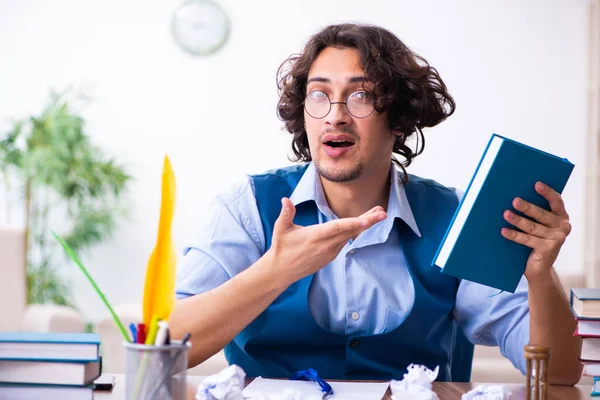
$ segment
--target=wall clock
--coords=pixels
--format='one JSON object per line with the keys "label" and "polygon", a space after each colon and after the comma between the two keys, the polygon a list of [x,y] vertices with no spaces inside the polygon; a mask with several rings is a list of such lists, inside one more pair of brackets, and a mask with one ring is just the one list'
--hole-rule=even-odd
{"label": "wall clock", "polygon": [[216,52],[223,47],[229,35],[230,27],[229,19],[223,8],[217,2],[210,0],[188,0],[178,7],[174,13],[172,21],[172,32],[175,40],[182,49],[193,55],[208,55]]}

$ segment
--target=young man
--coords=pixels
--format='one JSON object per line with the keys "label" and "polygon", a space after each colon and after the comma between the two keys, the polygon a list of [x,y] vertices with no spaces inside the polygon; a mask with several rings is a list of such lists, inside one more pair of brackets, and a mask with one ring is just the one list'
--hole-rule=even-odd
{"label": "young man", "polygon": [[[290,69],[281,69],[279,114],[293,138],[293,152],[304,164],[249,177],[216,199],[212,217],[187,251],[179,269],[176,306],[170,322],[175,337],[192,332],[191,366],[199,363],[224,348],[228,361],[239,365],[251,376],[286,378],[299,369],[316,368],[324,378],[357,379],[400,379],[410,363],[440,366],[439,380],[453,380],[451,361],[455,322],[472,343],[497,346],[524,373],[523,346],[529,342],[552,347],[549,378],[552,383],[575,384],[581,376],[580,339],[571,335],[576,325],[552,264],[571,228],[561,197],[550,188],[538,183],[536,190],[550,201],[551,213],[515,198],[513,206],[538,222],[529,221],[507,210],[503,216],[521,231],[506,229],[497,234],[532,248],[524,278],[515,293],[501,293],[481,285],[447,276],[430,263],[459,201],[456,192],[433,181],[406,174],[404,168],[423,148],[412,150],[405,141],[416,134],[423,144],[422,128],[434,126],[453,113],[455,104],[437,72],[386,29],[372,26],[346,24],[327,27],[309,40],[302,53],[289,59]],[[402,156],[403,165],[393,158],[394,153]]]}

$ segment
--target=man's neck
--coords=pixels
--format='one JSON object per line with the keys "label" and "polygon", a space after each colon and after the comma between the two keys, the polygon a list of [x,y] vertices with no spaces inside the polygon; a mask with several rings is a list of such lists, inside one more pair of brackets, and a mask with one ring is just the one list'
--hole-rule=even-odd
{"label": "man's neck", "polygon": [[327,180],[320,177],[324,193],[329,207],[337,217],[342,218],[359,216],[378,205],[383,207],[387,212],[390,190],[390,174],[389,169],[385,173],[381,172],[377,174],[368,175],[364,175],[354,181],[341,183],[333,182]]}

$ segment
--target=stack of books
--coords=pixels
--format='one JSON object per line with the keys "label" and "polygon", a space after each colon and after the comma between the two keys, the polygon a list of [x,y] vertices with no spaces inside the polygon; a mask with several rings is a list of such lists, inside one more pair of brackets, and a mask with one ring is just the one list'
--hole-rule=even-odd
{"label": "stack of books", "polygon": [[580,359],[584,366],[583,372],[584,376],[600,377],[600,289],[592,288],[572,288],[570,296],[570,305],[577,321],[577,327],[574,335],[582,337],[582,347]]}
{"label": "stack of books", "polygon": [[92,384],[101,374],[101,359],[99,355],[99,335],[92,333],[48,333],[26,332],[0,332],[0,400],[51,399],[93,400]]}

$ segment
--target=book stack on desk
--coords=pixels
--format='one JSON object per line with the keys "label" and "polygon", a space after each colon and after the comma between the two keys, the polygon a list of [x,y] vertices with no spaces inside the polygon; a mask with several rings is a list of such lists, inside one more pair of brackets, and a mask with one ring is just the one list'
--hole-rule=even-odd
{"label": "book stack on desk", "polygon": [[101,359],[99,355],[99,335],[92,333],[48,333],[26,332],[0,332],[0,399],[7,400],[36,399],[40,400],[53,399],[93,400],[92,383],[101,375]]}
{"label": "book stack on desk", "polygon": [[587,376],[600,377],[600,289],[592,288],[572,288],[570,296],[570,303],[572,311],[577,321],[577,327],[574,335],[582,337],[582,347],[580,359],[584,366],[583,374]]}

